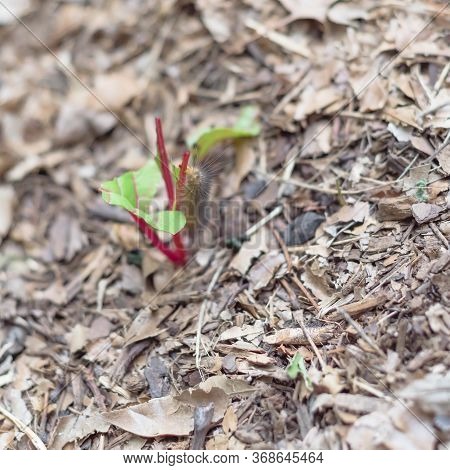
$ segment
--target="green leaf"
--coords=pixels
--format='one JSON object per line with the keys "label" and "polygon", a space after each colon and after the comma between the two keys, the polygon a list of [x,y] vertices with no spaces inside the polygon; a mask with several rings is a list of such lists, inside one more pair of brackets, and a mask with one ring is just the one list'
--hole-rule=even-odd
{"label": "green leaf", "polygon": [[290,363],[286,369],[286,373],[290,379],[295,380],[300,373],[303,378],[306,386],[308,390],[313,390],[312,382],[308,374],[304,360],[303,356],[297,351]]}
{"label": "green leaf", "polygon": [[184,214],[178,211],[163,211],[152,214],[150,211],[150,206],[154,196],[162,179],[161,171],[157,162],[154,160],[149,162],[139,170],[127,172],[118,177],[103,183],[100,188],[104,201],[112,205],[116,205],[121,207],[141,218],[149,225],[157,230],[174,234],[180,231],[184,226],[186,222]]}
{"label": "green leaf", "polygon": [[200,129],[187,138],[187,146],[192,149],[195,145],[197,148],[199,157],[201,158],[213,147],[224,140],[233,139],[254,137],[260,134],[261,127],[256,118],[258,109],[253,106],[246,106],[242,111],[238,119],[233,127],[223,127]]}
{"label": "green leaf", "polygon": [[173,234],[175,234],[182,230],[186,223],[186,216],[180,211],[173,211],[161,211],[155,214],[153,219],[153,223],[151,224],[155,229]]}

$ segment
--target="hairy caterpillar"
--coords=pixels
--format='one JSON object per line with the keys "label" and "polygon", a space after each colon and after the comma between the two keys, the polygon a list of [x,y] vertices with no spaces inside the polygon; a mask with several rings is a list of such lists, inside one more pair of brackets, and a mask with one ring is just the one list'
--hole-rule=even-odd
{"label": "hairy caterpillar", "polygon": [[214,157],[210,157],[200,160],[195,156],[192,161],[186,168],[185,179],[180,189],[179,205],[179,209],[183,211],[186,217],[186,226],[191,233],[197,227],[205,226],[208,221],[208,205],[209,199],[213,185],[215,179],[223,167],[223,160],[220,159],[221,155]]}

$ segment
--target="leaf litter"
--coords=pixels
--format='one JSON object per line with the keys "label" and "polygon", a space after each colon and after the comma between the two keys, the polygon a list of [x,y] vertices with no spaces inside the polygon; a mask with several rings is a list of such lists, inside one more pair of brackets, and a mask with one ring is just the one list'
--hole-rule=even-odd
{"label": "leaf litter", "polygon": [[[81,2],[39,4],[37,0],[5,2],[57,55],[52,57],[6,10],[1,12],[0,179],[0,448],[42,448],[65,449],[262,449],[444,449],[450,446],[448,395],[450,310],[449,121],[450,83],[445,25],[450,13],[443,3],[414,2],[315,2],[276,0],[259,3],[218,1],[213,10],[208,2]],[[163,119],[169,153],[177,166],[185,142],[199,144],[202,155],[220,140],[221,146],[209,153],[225,162],[212,187],[212,234],[193,247],[192,260],[182,271],[173,268],[135,232],[127,215],[106,205],[98,191],[102,181],[112,181],[124,172],[138,172],[156,146],[148,125],[157,115]],[[129,202],[116,186],[117,203],[127,206]],[[68,66],[98,97],[91,95],[68,70]],[[163,195],[155,191],[154,199],[163,211]],[[224,137],[244,139],[225,144]]]}

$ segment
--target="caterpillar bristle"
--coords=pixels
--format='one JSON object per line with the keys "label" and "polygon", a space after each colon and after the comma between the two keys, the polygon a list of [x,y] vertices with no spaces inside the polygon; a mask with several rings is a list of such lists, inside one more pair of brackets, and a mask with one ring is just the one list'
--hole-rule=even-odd
{"label": "caterpillar bristle", "polygon": [[223,160],[220,159],[221,155],[200,160],[195,153],[186,171],[186,180],[183,188],[181,192],[180,208],[185,214],[188,228],[192,229],[198,224],[202,224],[206,223],[205,206],[209,199],[214,180],[223,168]]}

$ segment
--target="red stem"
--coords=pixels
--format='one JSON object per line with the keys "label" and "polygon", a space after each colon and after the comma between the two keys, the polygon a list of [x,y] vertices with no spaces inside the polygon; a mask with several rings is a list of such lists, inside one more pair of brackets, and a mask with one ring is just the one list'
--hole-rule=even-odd
{"label": "red stem", "polygon": [[158,156],[160,164],[162,175],[165,183],[168,199],[169,205],[169,209],[173,209],[175,201],[175,194],[173,181],[172,176],[170,169],[170,165],[163,134],[161,122],[160,118],[156,116],[155,120],[155,124],[157,137],[157,142]]}
{"label": "red stem", "polygon": [[187,151],[183,154],[182,161],[182,162],[179,167],[180,168],[178,181],[177,184],[176,191],[177,203],[179,202],[181,197],[181,193],[185,185],[186,177],[186,173],[190,157],[190,153],[191,152]]}
{"label": "red stem", "polygon": [[162,241],[154,230],[145,221],[134,214],[130,212],[130,214],[138,226],[141,231],[148,239],[152,244],[152,245],[165,255],[169,260],[178,265],[185,265],[185,258],[184,249],[180,252],[179,248],[176,252],[172,250]]}
{"label": "red stem", "polygon": [[[171,171],[170,170],[170,164],[165,144],[161,121],[157,116],[155,119],[155,123],[157,138],[157,143],[158,155],[163,179],[165,183],[168,200],[169,209],[174,209],[176,204],[175,194],[175,190]],[[180,233],[178,233],[173,236],[173,241],[176,248],[176,252],[171,252],[171,254],[176,256],[177,260],[176,263],[184,265],[186,261],[186,252],[182,238]],[[158,247],[165,255],[171,258]],[[183,160],[186,158],[183,155]],[[157,237],[156,233],[152,232]],[[165,248],[167,247],[163,244],[162,244]]]}
{"label": "red stem", "polygon": [[[190,156],[190,152],[187,151],[183,153],[182,162],[179,167],[180,168],[179,175],[176,188],[176,205],[178,205],[181,199],[181,194],[183,189],[185,185],[186,177],[186,173],[189,161]],[[174,243],[178,251],[186,262],[186,252],[182,238],[181,233],[176,233],[173,238]]]}

